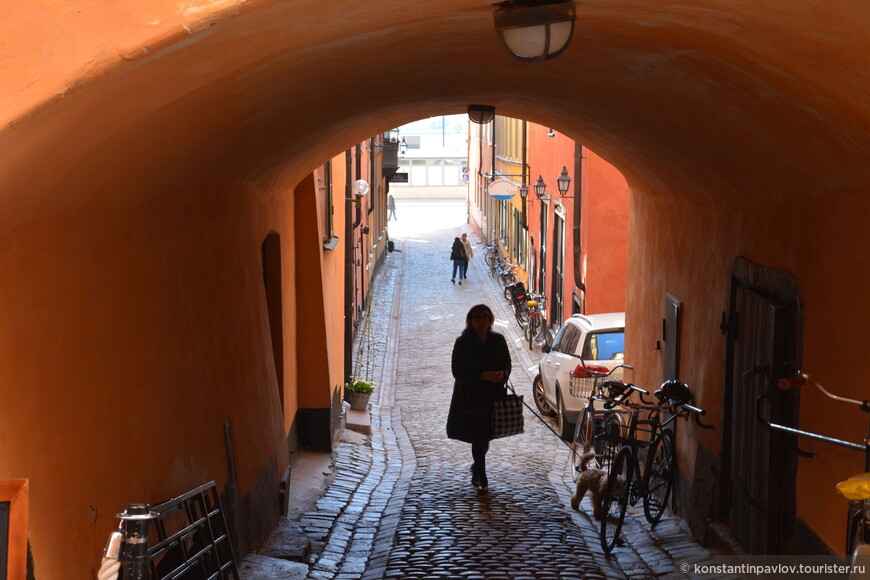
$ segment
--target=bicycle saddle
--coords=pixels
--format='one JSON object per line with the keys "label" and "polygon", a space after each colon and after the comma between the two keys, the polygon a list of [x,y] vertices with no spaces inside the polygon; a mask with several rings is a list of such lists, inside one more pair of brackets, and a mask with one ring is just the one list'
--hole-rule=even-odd
{"label": "bicycle saddle", "polygon": [[848,500],[853,501],[857,501],[870,499],[870,473],[858,474],[844,481],[838,483],[836,487],[840,494]]}
{"label": "bicycle saddle", "polygon": [[688,385],[678,380],[673,379],[664,382],[655,393],[656,397],[661,400],[668,400],[678,404],[687,403],[691,400],[691,393]]}
{"label": "bicycle saddle", "polygon": [[603,389],[606,389],[607,395],[608,397],[613,399],[617,397],[625,392],[627,388],[625,384],[621,381],[617,380],[607,380],[602,383]]}

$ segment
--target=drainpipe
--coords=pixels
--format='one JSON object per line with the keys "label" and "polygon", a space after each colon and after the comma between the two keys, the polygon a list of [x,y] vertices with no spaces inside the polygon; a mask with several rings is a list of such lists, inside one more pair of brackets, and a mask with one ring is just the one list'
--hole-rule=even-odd
{"label": "drainpipe", "polygon": [[583,294],[583,309],[585,314],[585,283],[583,279],[582,270],[581,224],[582,212],[581,208],[582,202],[581,194],[582,190],[581,182],[583,177],[582,169],[582,145],[575,142],[574,161],[574,166],[573,173],[575,177],[573,181],[574,209],[573,232],[574,268],[574,279],[575,285]]}
{"label": "drainpipe", "polygon": [[[495,176],[496,154],[496,149],[497,145],[496,138],[496,122],[495,116],[491,122],[491,175]],[[496,227],[498,220],[498,212],[495,208],[496,204],[493,197],[489,197],[490,206],[493,210],[492,223],[487,226],[491,226],[492,238],[489,243],[498,244],[497,240],[499,239]]]}
{"label": "drainpipe", "polygon": [[[529,186],[526,179],[528,153],[527,148],[528,122],[524,120],[522,122],[522,152],[521,163],[522,185]],[[524,197],[521,201],[522,205],[522,226],[528,233],[527,212],[527,201]]]}
{"label": "drainpipe", "polygon": [[[345,298],[344,328],[345,332],[344,357],[344,366],[345,384],[350,382],[352,373],[353,331],[354,308],[353,301],[354,296],[353,277],[353,231],[359,222],[351,224],[350,217],[353,210],[353,197],[351,171],[352,167],[352,160],[351,153],[348,149],[346,153],[345,221],[345,286],[344,290]],[[330,208],[325,208],[326,212]]]}

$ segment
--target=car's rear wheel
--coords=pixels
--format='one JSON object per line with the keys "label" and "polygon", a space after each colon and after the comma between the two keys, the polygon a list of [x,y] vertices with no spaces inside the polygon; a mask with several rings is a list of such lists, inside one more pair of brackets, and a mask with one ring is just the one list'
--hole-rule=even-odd
{"label": "car's rear wheel", "polygon": [[556,415],[553,409],[546,400],[543,381],[540,374],[535,377],[533,384],[533,397],[537,408],[542,415],[549,416]]}

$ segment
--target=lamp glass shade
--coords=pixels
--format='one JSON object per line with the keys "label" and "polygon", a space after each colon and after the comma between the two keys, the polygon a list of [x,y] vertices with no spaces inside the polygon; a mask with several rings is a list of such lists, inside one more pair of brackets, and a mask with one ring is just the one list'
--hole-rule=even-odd
{"label": "lamp glass shade", "polygon": [[539,198],[543,198],[546,193],[546,184],[541,175],[537,180],[534,185],[535,195]]}
{"label": "lamp glass shade", "polygon": [[565,166],[560,175],[557,179],[557,185],[559,193],[564,196],[568,191],[570,187],[571,179]]}
{"label": "lamp glass shade", "polygon": [[504,42],[510,52],[520,60],[545,60],[553,57],[564,51],[572,35],[573,22],[561,22],[559,23],[509,29],[502,31]]}
{"label": "lamp glass shade", "polygon": [[395,143],[398,142],[399,128],[395,128],[388,131],[387,134],[388,141],[391,143]]}
{"label": "lamp glass shade", "polygon": [[520,186],[519,191],[520,195],[522,199],[526,199],[528,195],[529,190],[525,183],[524,183]]}
{"label": "lamp glass shade", "polygon": [[519,0],[510,2],[502,2],[494,13],[495,27],[506,50],[517,59],[524,61],[540,61],[550,59],[564,52],[572,38],[576,16],[574,1],[562,1],[539,5],[526,5]]}
{"label": "lamp glass shade", "polygon": [[361,197],[366,195],[369,190],[369,186],[368,182],[362,179],[354,181],[352,189],[354,194]]}

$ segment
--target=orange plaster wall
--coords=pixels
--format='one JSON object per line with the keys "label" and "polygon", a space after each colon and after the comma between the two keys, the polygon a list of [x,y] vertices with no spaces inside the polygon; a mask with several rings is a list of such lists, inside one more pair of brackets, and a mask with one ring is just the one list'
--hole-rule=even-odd
{"label": "orange plaster wall", "polygon": [[628,193],[628,184],[619,170],[588,149],[584,149],[584,175],[586,187],[583,199],[581,235],[583,239],[581,246],[585,255],[586,265],[586,286],[587,290],[586,309],[587,314],[625,311],[626,268],[629,212]]}
{"label": "orange plaster wall", "polygon": [[341,399],[343,395],[344,373],[344,327],[345,305],[344,296],[345,260],[346,244],[350,242],[344,236],[346,221],[350,217],[345,215],[344,207],[347,175],[344,153],[333,158],[333,225],[334,235],[340,238],[334,250],[324,252],[322,265],[324,313],[327,337],[329,380],[324,391],[330,397],[326,406],[333,401],[336,396]]}
{"label": "orange plaster wall", "polygon": [[[691,386],[696,402],[708,412],[708,419],[717,429],[706,432],[687,422],[678,441],[680,470],[692,475],[696,441],[701,441],[715,453],[721,448],[721,397],[725,340],[719,328],[721,313],[727,309],[729,281],[733,259],[739,254],[763,266],[791,270],[798,282],[805,309],[803,368],[828,387],[845,396],[867,398],[866,386],[855,363],[866,358],[863,345],[870,319],[870,306],[862,295],[870,280],[870,260],[864,230],[870,207],[866,194],[829,194],[789,207],[763,208],[754,212],[734,212],[724,207],[713,209],[674,200],[633,195],[628,270],[629,280],[643,280],[643,284],[629,284],[627,323],[630,328],[626,358],[636,368],[633,379],[637,385],[653,387],[661,382],[663,370],[662,352],[653,348],[660,335],[665,292],[670,292],[683,301],[682,339],[680,377]],[[844,504],[833,485],[862,469],[860,454],[809,441],[801,446],[819,453],[816,459],[799,459],[797,513],[835,552],[843,549]],[[866,434],[866,417],[860,412],[822,401],[820,397],[804,388],[801,404],[801,427],[858,442]]]}
{"label": "orange plaster wall", "polygon": [[297,228],[296,242],[297,262],[296,278],[297,290],[297,318],[295,322],[298,339],[297,343],[299,399],[299,408],[330,408],[335,394],[343,385],[343,343],[340,339],[344,333],[344,258],[345,246],[344,233],[345,223],[344,206],[346,171],[345,154],[332,158],[333,210],[333,233],[340,241],[333,250],[324,250],[323,214],[331,209],[324,206],[322,197],[315,187],[314,176],[310,175],[296,188]]}
{"label": "orange plaster wall", "polygon": [[254,183],[225,183],[163,194],[133,207],[105,207],[60,214],[16,230],[0,239],[0,268],[4,273],[0,301],[11,306],[0,329],[0,352],[17,364],[0,366],[4,405],[0,406],[0,439],[29,444],[0,446],[0,479],[30,478],[30,535],[37,578],[82,578],[94,572],[109,533],[118,525],[114,515],[134,502],[158,503],[212,479],[223,489],[228,475],[223,422],[230,421],[239,496],[244,497],[274,454],[279,477],[288,461],[271,355],[260,262],[260,243],[270,229],[293,233],[286,196]]}

